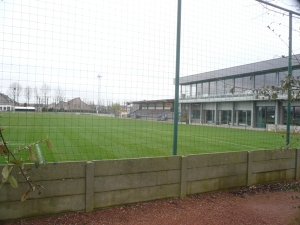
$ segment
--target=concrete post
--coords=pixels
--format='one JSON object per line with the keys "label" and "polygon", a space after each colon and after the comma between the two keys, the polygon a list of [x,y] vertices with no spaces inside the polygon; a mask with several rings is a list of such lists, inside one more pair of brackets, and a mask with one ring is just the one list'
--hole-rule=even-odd
{"label": "concrete post", "polygon": [[88,161],[86,165],[86,212],[90,212],[94,210],[94,162]]}
{"label": "concrete post", "polygon": [[247,186],[250,186],[252,183],[252,152],[250,151],[248,151],[247,166]]}
{"label": "concrete post", "polygon": [[300,149],[296,149],[295,160],[296,160],[295,165],[295,179],[298,179],[299,177],[299,170],[300,162],[299,158],[300,154]]}
{"label": "concrete post", "polygon": [[186,197],[187,189],[186,191],[187,185],[187,158],[186,156],[182,156],[181,159],[181,179],[180,194],[180,198],[182,198]]}

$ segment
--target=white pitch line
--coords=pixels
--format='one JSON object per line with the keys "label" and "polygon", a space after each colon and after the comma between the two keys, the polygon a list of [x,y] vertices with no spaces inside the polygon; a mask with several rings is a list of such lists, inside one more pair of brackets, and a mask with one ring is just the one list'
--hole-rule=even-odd
{"label": "white pitch line", "polygon": [[[184,135],[187,136],[191,137],[200,138],[206,140],[207,140],[223,143],[230,144],[234,145],[241,146],[249,148],[253,148],[258,149],[258,148],[259,147],[253,146],[251,146],[239,144],[231,142],[224,141],[212,139],[211,138],[207,138],[199,136],[189,135]],[[153,132],[153,129],[145,128],[140,128],[143,129],[152,130]],[[167,131],[161,131],[164,132],[171,133],[173,132]],[[260,149],[265,149],[263,148],[259,148]]]}

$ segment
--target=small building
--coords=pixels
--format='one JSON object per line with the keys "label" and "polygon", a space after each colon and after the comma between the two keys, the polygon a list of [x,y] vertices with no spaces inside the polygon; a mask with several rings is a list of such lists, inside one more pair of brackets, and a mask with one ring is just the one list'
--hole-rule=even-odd
{"label": "small building", "polygon": [[78,97],[76,98],[75,98],[66,102],[62,101],[48,105],[48,111],[52,111],[69,112],[80,112],[91,113],[95,111],[93,108],[84,102]]}
{"label": "small building", "polygon": [[14,103],[14,100],[13,100],[6,95],[2,93],[0,93],[0,111],[13,111],[14,107],[15,106],[20,105],[15,101]]}

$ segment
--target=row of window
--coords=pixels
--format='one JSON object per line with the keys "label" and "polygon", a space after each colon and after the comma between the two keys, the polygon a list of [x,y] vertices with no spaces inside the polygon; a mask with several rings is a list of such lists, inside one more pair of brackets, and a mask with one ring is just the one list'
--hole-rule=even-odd
{"label": "row of window", "polygon": [[[278,73],[273,73],[261,75],[251,76],[239,78],[233,78],[229,79],[219,80],[208,82],[201,82],[193,84],[181,85],[181,98],[207,97],[213,95],[223,95],[230,94],[230,90],[234,87],[234,93],[236,94],[247,93],[247,91],[264,86],[279,86],[282,80],[284,80],[288,72],[280,72]],[[300,75],[300,70],[294,70],[292,75]]]}
{"label": "row of window", "polygon": [[[212,124],[223,124],[243,126],[251,126],[251,110],[235,110],[235,117],[233,120],[232,111],[230,110],[218,110],[215,116],[215,110],[204,110],[202,119],[203,123]],[[271,106],[267,106],[265,107],[256,107],[255,116],[255,127],[261,128],[265,128],[267,124],[275,124],[275,107]],[[290,108],[290,116],[292,125],[300,125],[300,107],[295,106]],[[286,124],[287,116],[287,107],[283,107],[283,116],[281,120],[282,124]],[[192,119],[200,119],[200,110],[192,110]],[[217,118],[214,117],[217,116]]]}
{"label": "row of window", "polygon": [[7,106],[8,107],[4,106],[0,106],[0,111],[10,111],[11,109],[11,107]]}

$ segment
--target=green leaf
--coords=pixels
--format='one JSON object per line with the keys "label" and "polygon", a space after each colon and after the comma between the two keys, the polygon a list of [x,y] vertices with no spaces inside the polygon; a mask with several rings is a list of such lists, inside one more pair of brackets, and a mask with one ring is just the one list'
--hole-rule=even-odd
{"label": "green leaf", "polygon": [[4,152],[5,155],[8,155],[9,154],[6,147],[4,145],[0,144],[0,154],[1,156]]}
{"label": "green leaf", "polygon": [[36,168],[40,167],[39,166],[39,160],[37,159],[35,159],[34,162]]}
{"label": "green leaf", "polygon": [[10,183],[12,187],[17,188],[18,188],[18,183],[16,179],[11,175],[10,175],[8,180],[9,180]]}
{"label": "green leaf", "polygon": [[49,140],[46,140],[46,143],[49,150],[52,150],[52,145]]}
{"label": "green leaf", "polygon": [[35,153],[33,149],[30,147],[29,148],[29,158],[31,162],[35,162],[34,161],[36,157],[35,158]]}
{"label": "green leaf", "polygon": [[21,197],[21,201],[24,202],[28,197],[28,195],[31,191],[31,189],[29,189],[23,193]]}
{"label": "green leaf", "polygon": [[15,160],[11,160],[10,162],[18,166],[21,166],[23,163],[23,161],[14,159]]}
{"label": "green leaf", "polygon": [[8,180],[8,176],[7,178],[2,177],[2,183],[4,183]]}
{"label": "green leaf", "polygon": [[8,165],[5,165],[3,169],[2,170],[2,174],[3,178],[7,178],[9,173],[8,170]]}

